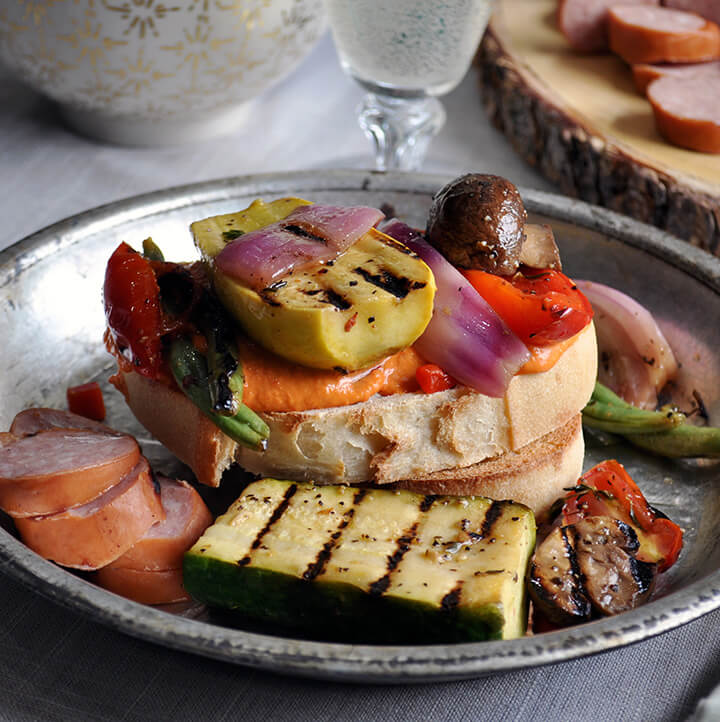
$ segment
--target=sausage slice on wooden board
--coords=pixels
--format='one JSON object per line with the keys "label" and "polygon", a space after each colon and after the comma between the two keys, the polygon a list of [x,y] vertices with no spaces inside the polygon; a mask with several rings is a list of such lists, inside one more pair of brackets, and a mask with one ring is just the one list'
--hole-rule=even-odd
{"label": "sausage slice on wooden board", "polygon": [[715,23],[720,24],[720,2],[717,0],[664,0],[663,5],[672,8],[695,13]]}
{"label": "sausage slice on wooden board", "polygon": [[707,78],[716,76],[720,77],[720,61],[711,61],[700,63],[678,64],[652,64],[642,63],[633,65],[632,69],[634,82],[639,93],[645,96],[650,83],[662,77],[669,77],[687,78],[700,75]]}
{"label": "sausage slice on wooden board", "polygon": [[71,412],[57,409],[37,407],[24,410],[18,413],[15,417],[10,428],[10,433],[20,436],[26,436],[34,434],[40,431],[55,429],[77,429],[90,430],[111,435],[121,435],[121,433],[100,422],[92,420]]}
{"label": "sausage slice on wooden board", "polygon": [[120,568],[110,566],[98,570],[92,579],[100,586],[121,596],[143,604],[153,605],[168,604],[186,601],[191,599],[182,585],[183,574],[181,569],[148,571]]}
{"label": "sausage slice on wooden board", "polygon": [[651,591],[655,575],[655,565],[639,561],[634,557],[638,547],[638,539],[633,529],[623,522],[613,518],[599,516],[586,518],[572,525],[555,528],[538,547],[531,563],[529,575],[529,591],[534,603],[548,619],[562,626],[588,621],[596,614],[611,615],[634,608],[646,600]]}
{"label": "sausage slice on wooden board", "polygon": [[[607,25],[608,19],[607,14],[610,7],[619,4],[618,0],[561,0],[558,9],[558,25],[571,46],[580,51],[591,52],[606,50],[609,46]],[[659,0],[623,0],[621,4],[631,4],[656,6],[660,4]]]}
{"label": "sausage slice on wooden board", "polygon": [[720,73],[712,77],[694,76],[688,78],[666,77],[656,80],[648,87],[647,96],[652,106],[658,131],[669,141],[678,146],[707,153],[720,153]]}
{"label": "sausage slice on wooden board", "polygon": [[720,27],[696,14],[663,7],[649,7],[618,5],[608,10],[608,31],[611,50],[630,64],[670,62],[675,63],[688,63],[714,60],[720,57]]}
{"label": "sausage slice on wooden board", "polygon": [[162,521],[165,515],[159,494],[147,461],[143,458],[121,481],[87,504],[72,508],[60,513],[36,517],[14,519],[17,529],[24,543],[38,554],[61,565],[83,570],[95,570],[112,562],[124,553],[155,524]]}
{"label": "sausage slice on wooden board", "polygon": [[121,480],[140,461],[140,450],[136,441],[130,436],[114,436],[87,430],[65,430],[55,429],[20,438],[0,448],[0,507],[12,517],[25,517],[54,514],[91,501]]}
{"label": "sausage slice on wooden board", "polygon": [[186,482],[172,480],[165,477],[158,477],[161,493],[161,501],[165,514],[165,520],[149,528],[142,538],[123,554],[109,565],[113,568],[132,569],[139,571],[154,571],[175,570],[181,568],[184,554],[213,522],[213,517],[197,491]]}

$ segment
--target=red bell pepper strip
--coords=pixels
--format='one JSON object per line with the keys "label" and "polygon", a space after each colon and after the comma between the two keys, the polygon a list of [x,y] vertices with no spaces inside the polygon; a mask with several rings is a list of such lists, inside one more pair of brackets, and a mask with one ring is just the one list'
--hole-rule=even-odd
{"label": "red bell pepper strip", "polygon": [[638,487],[621,464],[613,459],[599,463],[580,478],[577,488],[568,494],[562,509],[563,524],[572,524],[581,519],[591,516],[610,516],[628,523],[636,531],[640,544],[638,559],[658,563],[658,571],[664,571],[674,564],[682,548],[683,533],[679,526],[659,513],[651,507]]}
{"label": "red bell pepper strip", "polygon": [[150,261],[123,241],[109,259],[106,270],[104,289],[105,312],[110,332],[119,352],[134,365],[137,373],[153,378],[161,362],[161,315],[159,286]]}
{"label": "red bell pepper strip", "polygon": [[450,377],[441,367],[435,364],[425,364],[418,367],[416,371],[416,379],[422,391],[428,394],[453,388],[456,384],[455,380]]}
{"label": "red bell pepper strip", "polygon": [[69,411],[89,419],[100,421],[105,420],[106,412],[102,390],[97,382],[90,382],[68,388],[66,394]]}
{"label": "red bell pepper strip", "polygon": [[514,333],[527,345],[543,346],[571,338],[585,327],[593,317],[592,306],[571,279],[558,271],[547,269],[526,275],[520,272],[508,278],[477,270],[462,271],[466,278],[501,317]]}

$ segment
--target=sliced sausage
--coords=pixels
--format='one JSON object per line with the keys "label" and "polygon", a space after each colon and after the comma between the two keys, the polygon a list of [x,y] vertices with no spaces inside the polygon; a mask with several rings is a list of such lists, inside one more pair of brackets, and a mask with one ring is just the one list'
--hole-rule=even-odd
{"label": "sliced sausage", "polygon": [[663,4],[668,7],[695,13],[720,25],[720,2],[717,0],[664,0]]}
{"label": "sliced sausage", "polygon": [[165,520],[149,528],[143,537],[121,556],[109,565],[114,568],[133,569],[140,571],[161,571],[181,568],[184,553],[194,544],[213,520],[211,513],[196,490],[186,482],[159,477],[162,504],[165,514]]}
{"label": "sliced sausage", "polygon": [[9,432],[0,432],[0,448],[14,442],[17,440],[17,436]]}
{"label": "sliced sausage", "polygon": [[15,416],[10,429],[10,433],[20,436],[28,436],[44,430],[57,429],[77,429],[90,430],[113,435],[121,435],[104,424],[68,411],[48,408],[30,408],[20,412]]}
{"label": "sliced sausage", "polygon": [[695,14],[662,7],[620,6],[611,7],[608,13],[609,22],[608,26],[610,49],[630,64],[670,62],[677,63],[690,63],[714,60],[720,57],[720,28],[715,24]]}
{"label": "sliced sausage", "polygon": [[20,438],[0,448],[0,508],[15,518],[53,514],[91,501],[122,479],[140,461],[140,452],[137,442],[130,436],[113,436],[86,430],[63,430],[55,429]]}
{"label": "sliced sausage", "polygon": [[[571,46],[578,50],[586,52],[602,51],[608,48],[607,14],[610,7],[619,4],[617,0],[561,0],[558,10],[558,25]],[[622,4],[627,5],[633,4],[659,6],[659,0],[623,0]]]}
{"label": "sliced sausage", "polygon": [[168,604],[191,600],[189,596],[182,585],[182,569],[177,569],[153,571],[144,571],[112,567],[104,567],[95,573],[94,580],[97,584],[117,594],[137,602],[150,605]]}
{"label": "sliced sausage", "polygon": [[681,147],[708,153],[720,153],[720,73],[713,78],[702,76],[695,76],[687,78],[665,77],[655,81],[649,86],[647,94],[652,107],[659,132],[670,142]]}
{"label": "sliced sausage", "polygon": [[720,75],[720,61],[684,64],[648,64],[644,63],[632,65],[632,69],[634,82],[639,93],[646,95],[648,86],[654,81],[662,77],[669,77],[687,78],[701,75],[707,78]]}
{"label": "sliced sausage", "polygon": [[17,529],[24,543],[40,555],[61,565],[83,570],[94,570],[112,562],[124,553],[156,523],[164,520],[164,513],[158,489],[155,484],[147,461],[143,459],[116,484],[91,502],[60,513],[36,517],[14,519]]}

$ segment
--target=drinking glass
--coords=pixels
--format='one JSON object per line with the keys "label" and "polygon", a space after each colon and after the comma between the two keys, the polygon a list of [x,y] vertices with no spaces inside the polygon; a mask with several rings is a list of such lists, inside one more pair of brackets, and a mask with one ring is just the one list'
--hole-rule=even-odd
{"label": "drinking glass", "polygon": [[445,111],[438,98],[452,90],[466,73],[491,15],[493,0],[325,0],[329,20],[341,65],[346,72],[368,91],[358,110],[360,125],[374,142],[377,170],[416,170],[422,164],[430,142],[445,123]]}

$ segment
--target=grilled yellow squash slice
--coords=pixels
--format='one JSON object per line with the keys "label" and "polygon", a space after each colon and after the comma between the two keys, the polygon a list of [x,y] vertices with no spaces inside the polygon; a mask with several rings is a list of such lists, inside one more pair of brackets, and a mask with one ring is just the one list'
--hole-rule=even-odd
{"label": "grilled yellow squash slice", "polygon": [[196,244],[211,269],[215,289],[224,305],[239,321],[249,336],[269,350],[296,363],[313,368],[355,370],[369,366],[386,356],[410,345],[422,334],[432,315],[435,284],[432,272],[426,264],[402,245],[373,228],[332,262],[293,272],[260,293],[215,269],[212,260],[227,243],[245,233],[283,219],[295,208],[309,203],[298,198],[284,198],[268,203],[258,200],[242,211],[198,221],[190,225]]}
{"label": "grilled yellow squash slice", "polygon": [[234,610],[240,619],[271,623],[319,638],[386,643],[458,642],[523,636],[527,619],[525,574],[535,541],[535,521],[531,510],[520,504],[477,497],[424,496],[404,491],[327,486],[264,479],[249,485],[237,501],[213,524],[184,556],[184,586],[193,597],[211,606]]}

